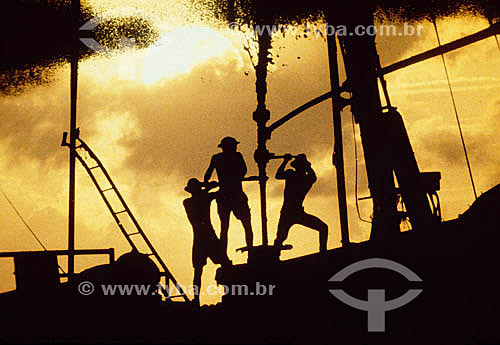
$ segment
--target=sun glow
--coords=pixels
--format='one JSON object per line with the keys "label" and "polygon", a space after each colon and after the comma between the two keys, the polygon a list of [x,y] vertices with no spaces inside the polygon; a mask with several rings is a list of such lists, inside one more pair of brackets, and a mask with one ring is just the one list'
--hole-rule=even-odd
{"label": "sun glow", "polygon": [[212,58],[223,56],[229,53],[235,49],[231,41],[220,33],[210,28],[199,26],[187,26],[182,28],[174,29],[166,34],[152,47],[147,52],[142,65],[142,78],[144,83],[150,85],[166,78],[170,78],[190,72],[194,67]]}

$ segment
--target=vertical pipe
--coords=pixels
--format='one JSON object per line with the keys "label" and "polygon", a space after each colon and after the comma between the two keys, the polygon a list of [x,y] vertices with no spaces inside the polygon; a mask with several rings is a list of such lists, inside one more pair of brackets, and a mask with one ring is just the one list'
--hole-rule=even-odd
{"label": "vertical pipe", "polygon": [[332,93],[333,128],[334,130],[334,162],[336,169],[339,210],[341,233],[341,241],[343,246],[350,244],[349,237],[348,222],[346,196],[345,177],[344,167],[343,148],[342,133],[341,114],[340,89],[339,74],[337,54],[337,47],[335,35],[327,35],[327,39],[329,62],[330,78]]}
{"label": "vertical pipe", "polygon": [[73,19],[72,17],[71,52],[70,62],[71,70],[70,93],[70,137],[69,170],[69,200],[68,223],[68,277],[70,281],[73,277],[75,272],[74,268],[75,230],[75,179],[76,157],[74,151],[76,145],[77,125],[77,94],[78,72],[78,43],[77,36],[80,8],[80,0],[72,0],[72,7]]}
{"label": "vertical pipe", "polygon": [[254,157],[258,165],[260,194],[261,216],[262,245],[267,247],[268,243],[267,214],[266,191],[267,176],[266,169],[269,158],[269,152],[266,145],[269,138],[268,131],[266,124],[270,117],[270,113],[266,108],[266,103],[267,85],[266,81],[267,75],[267,68],[269,60],[269,51],[271,47],[271,35],[265,31],[260,34],[256,31],[259,45],[258,62],[256,68],[256,80],[257,108],[253,115],[254,122],[256,121],[258,129],[258,145]]}
{"label": "vertical pipe", "polygon": [[261,214],[262,240],[262,245],[267,247],[268,243],[268,239],[267,218],[267,213],[266,190],[266,178],[267,180],[266,171],[266,164],[259,164],[259,182],[260,192]]}

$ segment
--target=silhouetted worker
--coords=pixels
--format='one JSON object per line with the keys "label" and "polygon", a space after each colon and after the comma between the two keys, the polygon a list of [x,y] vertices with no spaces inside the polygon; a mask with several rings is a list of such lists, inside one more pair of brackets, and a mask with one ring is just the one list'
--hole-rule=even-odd
{"label": "silhouetted worker", "polygon": [[211,222],[210,215],[210,209],[211,201],[216,198],[217,193],[209,193],[208,191],[216,186],[212,184],[204,189],[202,184],[197,178],[191,178],[184,189],[193,196],[184,200],[183,203],[188,218],[192,226],[194,234],[194,238],[192,250],[192,262],[194,269],[194,275],[193,284],[196,288],[194,302],[199,306],[199,293],[201,290],[201,280],[203,268],[207,262],[208,257],[216,264],[229,265],[232,263],[227,256],[221,241],[217,237]]}
{"label": "silhouetted worker", "polygon": [[218,211],[221,223],[221,229],[220,238],[223,244],[225,250],[227,253],[228,233],[231,210],[234,213],[235,217],[242,222],[245,232],[246,243],[249,248],[253,246],[253,235],[251,223],[251,216],[248,204],[248,199],[242,188],[242,182],[247,172],[247,168],[243,157],[241,153],[237,151],[237,147],[238,141],[231,137],[224,137],[218,146],[222,149],[222,152],[212,156],[209,166],[204,176],[204,182],[208,183],[214,170],[216,171],[220,188],[217,199]]}
{"label": "silhouetted worker", "polygon": [[291,154],[285,154],[283,162],[278,169],[276,175],[276,179],[285,179],[284,202],[282,207],[278,226],[277,237],[274,243],[275,246],[281,247],[286,239],[290,229],[294,224],[299,224],[313,229],[319,231],[319,244],[320,252],[325,252],[327,249],[328,227],[325,223],[315,216],[309,214],[304,211],[303,204],[305,197],[317,179],[316,175],[310,164],[307,160],[305,154],[298,155],[290,165],[296,170],[289,169],[285,170],[287,163],[292,160]]}

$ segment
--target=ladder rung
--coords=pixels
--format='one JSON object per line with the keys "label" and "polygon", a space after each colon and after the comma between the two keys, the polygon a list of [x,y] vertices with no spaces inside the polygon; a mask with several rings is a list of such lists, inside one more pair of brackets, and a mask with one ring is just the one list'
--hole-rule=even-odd
{"label": "ladder rung", "polygon": [[102,192],[106,192],[112,190],[113,190],[112,186],[111,188],[109,188],[102,190]]}
{"label": "ladder rung", "polygon": [[91,170],[95,169],[99,167],[99,165],[95,165],[97,166],[90,167],[89,170]]}
{"label": "ladder rung", "polygon": [[129,236],[129,237],[135,235],[140,234],[140,232],[134,232],[136,233],[131,233],[126,235]]}
{"label": "ladder rung", "polygon": [[121,210],[123,211],[113,212],[115,215],[127,212],[127,210]]}

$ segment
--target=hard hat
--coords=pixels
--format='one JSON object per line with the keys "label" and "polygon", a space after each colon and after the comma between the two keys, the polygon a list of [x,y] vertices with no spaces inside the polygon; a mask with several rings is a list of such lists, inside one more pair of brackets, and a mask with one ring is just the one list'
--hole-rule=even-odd
{"label": "hard hat", "polygon": [[304,154],[300,154],[295,157],[295,158],[291,163],[292,166],[294,167],[301,166],[303,167],[310,166],[310,162],[307,159],[306,155]]}
{"label": "hard hat", "polygon": [[200,190],[202,186],[202,183],[196,178],[192,178],[190,179],[189,179],[185,188],[184,187],[185,191],[190,192],[190,193],[196,190]]}
{"label": "hard hat", "polygon": [[218,147],[223,148],[221,147],[231,146],[235,146],[240,143],[234,138],[229,136],[223,138],[218,146]]}

